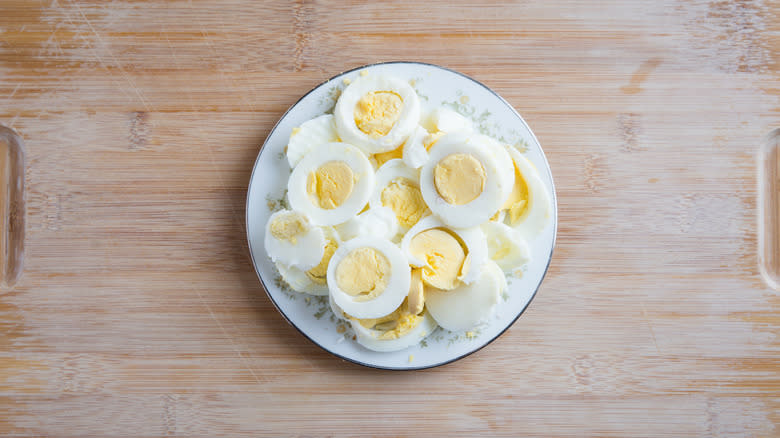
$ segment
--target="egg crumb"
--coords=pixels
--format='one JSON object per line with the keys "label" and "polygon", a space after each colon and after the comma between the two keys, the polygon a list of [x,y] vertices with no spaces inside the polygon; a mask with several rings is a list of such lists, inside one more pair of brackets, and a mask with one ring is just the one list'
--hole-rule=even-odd
{"label": "egg crumb", "polygon": [[487,178],[485,170],[479,160],[472,155],[463,153],[449,155],[440,161],[434,168],[434,184],[438,193],[447,203],[455,205],[464,205],[476,199],[484,190]]}
{"label": "egg crumb", "polygon": [[317,205],[321,208],[330,210],[340,206],[349,196],[352,192],[355,183],[353,171],[345,161],[330,161],[320,166],[317,170],[309,174],[306,182],[307,192],[315,205]]}
{"label": "egg crumb", "polygon": [[430,210],[424,200],[418,186],[406,178],[400,177],[391,181],[381,192],[381,202],[383,206],[388,207],[395,213],[398,221],[402,226],[408,228],[414,225],[424,216],[430,215]]}
{"label": "egg crumb", "polygon": [[410,249],[411,254],[426,263],[421,272],[423,282],[438,289],[453,290],[459,283],[458,277],[466,257],[465,252],[459,241],[450,233],[441,229],[427,229],[411,238]]}
{"label": "egg crumb", "polygon": [[365,94],[357,103],[354,110],[354,119],[358,129],[372,138],[378,138],[387,135],[400,117],[403,106],[403,100],[397,93],[389,91],[373,91]]}
{"label": "egg crumb", "polygon": [[337,247],[337,243],[333,239],[328,239],[326,243],[322,259],[318,265],[306,272],[307,277],[314,282],[318,284],[326,284],[327,269],[330,261]]}
{"label": "egg crumb", "polygon": [[465,334],[468,339],[471,339],[475,337],[475,333],[472,331],[467,331]]}
{"label": "egg crumb", "polygon": [[337,285],[345,293],[354,297],[359,301],[365,301],[373,299],[382,294],[387,285],[391,272],[391,266],[389,260],[381,253],[373,248],[363,247],[352,250],[340,261],[335,272]]}
{"label": "egg crumb", "polygon": [[359,75],[364,77],[368,75],[368,71],[367,70],[363,70],[359,73],[361,74]]}
{"label": "egg crumb", "polygon": [[408,358],[408,362],[411,363],[412,363],[414,359],[414,355],[410,354]]}
{"label": "egg crumb", "polygon": [[348,78],[344,78],[342,81],[344,85],[349,85],[351,82],[352,81]]}
{"label": "egg crumb", "polygon": [[295,212],[289,212],[289,213],[281,215],[273,220],[270,225],[270,231],[272,236],[279,240],[287,241],[295,245],[298,237],[306,233],[309,229],[309,224],[305,217]]}
{"label": "egg crumb", "polygon": [[301,128],[299,127],[294,127],[291,132],[291,133],[290,137],[295,136],[297,134],[301,131]]}

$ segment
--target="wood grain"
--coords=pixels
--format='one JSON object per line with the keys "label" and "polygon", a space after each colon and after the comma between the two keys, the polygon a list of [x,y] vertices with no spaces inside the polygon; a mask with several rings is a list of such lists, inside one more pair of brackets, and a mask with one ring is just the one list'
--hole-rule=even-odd
{"label": "wood grain", "polygon": [[[381,3],[318,1],[132,1],[4,0],[0,5],[0,122],[16,130],[25,140],[27,208],[24,272],[13,290],[0,290],[0,435],[39,436],[259,436],[394,436],[466,434],[560,436],[774,436],[780,435],[780,297],[763,282],[758,268],[757,152],[764,135],[778,126],[780,87],[780,6],[776,1],[494,2],[487,4],[442,1]],[[544,146],[556,181],[560,218],[558,243],[548,277],[525,315],[494,343],[469,358],[429,371],[397,373],[372,370],[336,360],[300,336],[273,308],[252,271],[245,242],[244,201],[252,163],[266,135],[284,110],[311,87],[341,71],[371,62],[401,59],[435,63],[469,74],[499,92],[524,116]]]}

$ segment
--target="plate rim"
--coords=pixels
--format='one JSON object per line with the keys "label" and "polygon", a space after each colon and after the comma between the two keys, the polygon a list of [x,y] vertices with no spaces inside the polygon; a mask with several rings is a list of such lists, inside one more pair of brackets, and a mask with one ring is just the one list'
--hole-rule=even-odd
{"label": "plate rim", "polygon": [[[467,357],[481,350],[496,340],[512,327],[528,308],[535,297],[548,272],[556,246],[558,223],[558,211],[557,194],[551,169],[547,157],[541,144],[533,131],[523,118],[511,104],[494,90],[481,82],[461,72],[439,65],[425,62],[396,60],[372,63],[359,66],[340,72],[317,84],[311,88],[286,109],[271,129],[263,142],[255,160],[249,180],[245,204],[244,223],[248,248],[254,271],[268,297],[278,312],[284,319],[310,342],[339,359],[369,368],[381,370],[402,371],[412,371],[430,369],[446,365]],[[392,64],[408,64],[419,65],[436,68],[455,74],[480,86],[499,99],[517,118],[525,127],[538,146],[545,164],[545,169],[549,178],[552,192],[553,228],[552,244],[544,270],[528,301],[512,320],[504,328],[488,341],[476,348],[453,358],[432,364],[422,366],[396,367],[367,363],[354,358],[347,357],[332,350],[314,340],[291,320],[289,316],[282,310],[270,292],[259,271],[252,247],[252,243],[249,232],[249,201],[251,197],[254,176],[267,143],[289,112],[311,93],[333,80],[343,75],[371,67]]]}

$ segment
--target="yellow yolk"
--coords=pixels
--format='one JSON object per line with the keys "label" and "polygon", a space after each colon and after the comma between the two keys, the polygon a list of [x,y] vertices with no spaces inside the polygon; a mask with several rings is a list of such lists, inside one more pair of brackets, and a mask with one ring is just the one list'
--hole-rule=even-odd
{"label": "yellow yolk", "polygon": [[381,201],[383,206],[391,208],[395,214],[400,224],[404,227],[409,228],[419,221],[423,216],[428,215],[430,211],[425,202],[418,186],[406,178],[398,177],[390,182],[381,192]]}
{"label": "yellow yolk", "polygon": [[448,155],[434,167],[434,184],[440,196],[447,202],[454,205],[464,205],[476,199],[484,189],[487,177],[484,167],[473,155],[462,153]]}
{"label": "yellow yolk", "polygon": [[397,339],[405,334],[415,327],[423,320],[422,316],[411,313],[408,307],[408,301],[406,299],[395,311],[388,315],[380,318],[368,319],[356,319],[362,326],[366,328],[383,331],[385,332],[376,339],[385,340]]}
{"label": "yellow yolk", "polygon": [[360,301],[370,300],[382,294],[387,285],[391,274],[391,264],[385,256],[373,248],[364,247],[355,249],[346,255],[339,263],[335,270],[337,284],[342,291]]}
{"label": "yellow yolk", "polygon": [[297,237],[304,234],[308,231],[309,226],[304,217],[296,213],[290,213],[279,216],[272,221],[270,225],[270,232],[273,237],[279,240],[288,241],[294,245],[297,243]]}
{"label": "yellow yolk", "polygon": [[337,244],[334,240],[328,239],[324,251],[323,257],[318,265],[306,272],[309,279],[318,284],[326,284],[327,269],[331,258],[337,248]]}
{"label": "yellow yolk", "polygon": [[400,117],[403,106],[403,102],[400,96],[393,92],[387,91],[367,92],[355,106],[354,115],[355,123],[360,130],[372,138],[378,138],[387,135]]}
{"label": "yellow yolk", "polygon": [[354,182],[354,176],[352,170],[346,162],[342,161],[329,161],[321,166],[315,171],[310,173],[307,179],[307,192],[315,204],[324,209],[333,209],[341,205],[349,196],[353,190]]}
{"label": "yellow yolk", "polygon": [[377,163],[377,166],[380,167],[388,161],[392,159],[398,159],[402,158],[403,154],[403,144],[396,149],[386,152],[374,154],[373,156]]}
{"label": "yellow yolk", "polygon": [[458,278],[466,256],[460,242],[452,235],[446,231],[439,229],[430,229],[420,233],[413,237],[410,243],[410,251],[412,255],[425,262],[426,266],[422,268],[421,276],[424,283],[439,289],[448,290],[454,289],[458,283]]}
{"label": "yellow yolk", "polygon": [[517,220],[523,216],[527,209],[529,194],[527,185],[517,166],[514,166],[515,172],[515,183],[509,196],[501,208],[501,210],[508,210],[510,220],[510,224],[514,224]]}
{"label": "yellow yolk", "polygon": [[441,131],[439,131],[428,135],[425,139],[423,144],[426,150],[430,150],[430,149],[441,137],[445,135],[445,133]]}
{"label": "yellow yolk", "polygon": [[416,315],[422,313],[424,306],[424,289],[422,279],[422,274],[421,269],[412,269],[411,274],[411,280],[410,289],[408,295],[408,304],[409,312]]}

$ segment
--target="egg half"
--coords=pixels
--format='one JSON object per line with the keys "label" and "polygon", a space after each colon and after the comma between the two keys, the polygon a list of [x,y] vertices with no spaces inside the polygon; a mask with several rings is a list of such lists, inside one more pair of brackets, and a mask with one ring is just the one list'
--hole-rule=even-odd
{"label": "egg half", "polygon": [[430,215],[430,210],[425,203],[420,191],[418,171],[408,168],[401,159],[394,159],[385,163],[376,173],[375,186],[369,202],[372,208],[386,207],[391,209],[394,213],[403,233],[425,216]]}
{"label": "egg half", "polygon": [[313,225],[307,216],[296,211],[282,210],[271,215],[266,225],[264,240],[264,245],[267,252],[272,261],[305,270],[313,268],[319,263],[323,256],[326,244],[325,236],[322,229]]}
{"label": "egg half", "polygon": [[489,256],[504,272],[511,273],[515,273],[524,265],[530,261],[530,250],[526,241],[518,231],[500,222],[489,221],[481,225],[480,227],[484,234],[487,242]]}
{"label": "egg half", "polygon": [[400,249],[389,240],[370,236],[361,236],[345,242],[335,252],[328,267],[327,279],[330,295],[338,306],[350,315],[357,318],[378,318],[389,314],[399,307],[406,297],[410,288],[411,272],[405,256],[401,253]]}
{"label": "egg half", "polygon": [[374,187],[374,171],[365,154],[355,147],[345,143],[326,143],[310,151],[293,170],[288,182],[288,198],[292,208],[307,214],[316,225],[334,225],[342,223],[359,213],[367,203]]}
{"label": "egg half", "polygon": [[541,179],[534,165],[518,151],[510,146],[506,148],[513,161],[515,168],[515,183],[509,196],[502,207],[507,211],[506,222],[527,238],[532,238],[540,233],[551,221],[551,212],[552,208],[550,196],[545,184]]}
{"label": "egg half", "polygon": [[282,278],[288,285],[292,289],[298,292],[321,296],[328,294],[327,279],[327,269],[331,258],[340,244],[341,240],[335,230],[330,227],[322,227],[326,241],[322,257],[317,265],[310,269],[306,270],[301,269],[295,266],[288,266],[278,262],[277,261],[276,266]]}
{"label": "egg half", "polygon": [[409,136],[418,124],[420,117],[420,104],[417,94],[408,82],[392,77],[366,75],[358,77],[341,93],[334,110],[336,130],[342,141],[358,146],[370,154],[382,153],[398,148]]}

